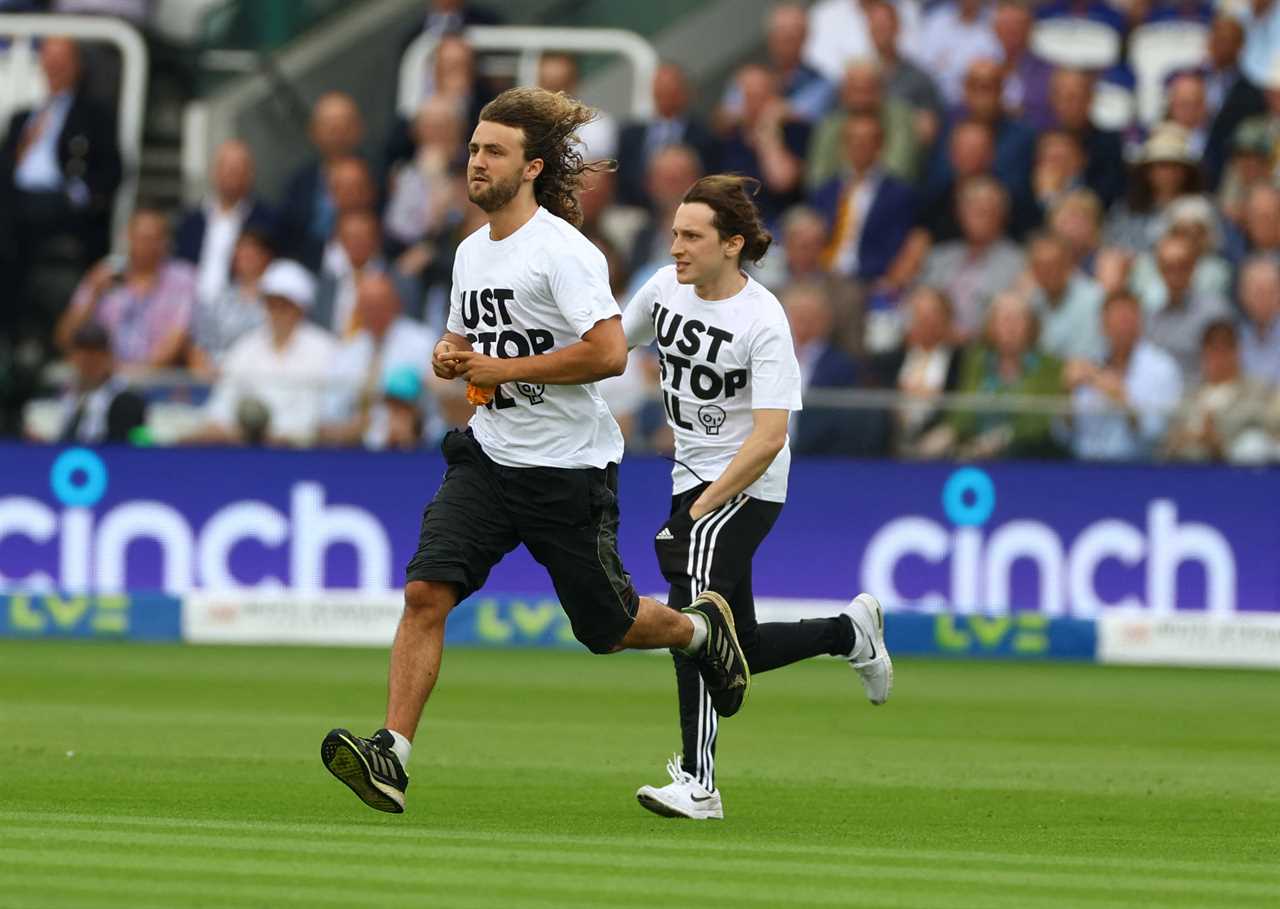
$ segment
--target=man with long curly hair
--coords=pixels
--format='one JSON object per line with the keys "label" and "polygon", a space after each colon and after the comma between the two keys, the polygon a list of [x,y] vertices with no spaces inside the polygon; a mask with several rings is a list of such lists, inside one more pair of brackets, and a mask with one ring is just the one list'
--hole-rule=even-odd
{"label": "man with long curly hair", "polygon": [[465,379],[477,409],[468,429],[448,434],[441,446],[449,468],[422,521],[419,547],[406,571],[405,606],[392,650],[385,726],[367,739],[336,728],[322,742],[321,757],[327,768],[375,810],[403,812],[411,742],[439,672],[446,618],[455,605],[481,587],[493,566],[521,542],[547,570],[577,638],[596,654],[628,649],[674,648],[694,659],[708,690],[739,706],[750,680],[726,600],[710,590],[679,611],[638,595],[617,553],[617,465],[623,450],[623,437],[594,383],[624,371],[628,352],[619,309],[610,290],[605,257],[576,228],[582,219],[576,195],[584,173],[611,166],[611,162],[586,163],[577,149],[577,132],[596,112],[560,92],[522,88],[509,90],[485,106],[469,143],[468,195],[489,217],[489,223],[464,240],[456,255],[447,330],[433,353],[433,370],[442,379]]}

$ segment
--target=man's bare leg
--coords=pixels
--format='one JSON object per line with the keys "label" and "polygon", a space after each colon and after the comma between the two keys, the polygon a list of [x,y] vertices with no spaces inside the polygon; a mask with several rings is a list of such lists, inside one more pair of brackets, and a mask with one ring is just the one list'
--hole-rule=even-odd
{"label": "man's bare leg", "polygon": [[634,623],[620,643],[620,649],[638,649],[685,648],[689,646],[694,632],[693,622],[688,615],[668,607],[656,600],[646,597],[640,597],[639,606]]}
{"label": "man's bare leg", "polygon": [[456,589],[451,583],[432,581],[412,581],[405,587],[405,606],[392,647],[388,680],[388,701],[385,728],[396,731],[412,742],[423,710],[438,677],[441,662],[446,618],[458,601]]}

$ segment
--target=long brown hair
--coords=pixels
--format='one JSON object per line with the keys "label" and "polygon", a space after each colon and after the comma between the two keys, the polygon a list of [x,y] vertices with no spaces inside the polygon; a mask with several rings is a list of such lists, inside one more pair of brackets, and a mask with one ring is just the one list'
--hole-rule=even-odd
{"label": "long brown hair", "polygon": [[686,193],[682,201],[686,204],[699,203],[707,205],[714,212],[713,223],[722,241],[739,234],[745,239],[739,260],[757,263],[765,255],[772,242],[772,236],[762,223],[759,212],[752,198],[760,188],[760,180],[736,174],[715,174],[700,178]]}
{"label": "long brown hair", "polygon": [[533,183],[536,203],[575,226],[581,226],[582,215],[577,196],[584,174],[615,170],[617,164],[612,160],[585,162],[578,146],[576,131],[597,117],[597,111],[565,94],[534,87],[520,87],[504,91],[482,108],[479,119],[522,130],[524,139],[523,155],[526,162],[541,158],[544,167]]}

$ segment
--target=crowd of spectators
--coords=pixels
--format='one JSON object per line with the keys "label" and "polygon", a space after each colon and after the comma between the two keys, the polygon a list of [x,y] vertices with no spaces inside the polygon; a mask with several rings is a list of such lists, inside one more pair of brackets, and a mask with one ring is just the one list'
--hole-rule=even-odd
{"label": "crowd of spectators", "polygon": [[[654,115],[630,122],[605,114],[580,135],[586,158],[616,158],[617,172],[598,174],[582,194],[583,230],[604,252],[619,303],[668,260],[669,225],[684,190],[703,173],[734,170],[759,180],[758,204],[777,241],[752,274],[777,293],[791,322],[810,405],[790,427],[797,452],[912,457],[1076,457],[1084,459],[1280,460],[1280,1],[1193,3],[1176,0],[1072,0],[1032,5],[1014,0],[821,0],[773,7],[764,23],[763,52],[734,71],[720,95],[699,108],[688,74],[674,61],[659,66],[652,84]],[[199,425],[175,441],[414,448],[469,415],[461,390],[433,378],[426,363],[447,311],[453,249],[485,216],[465,198],[465,140],[481,106],[501,87],[483,76],[460,27],[494,20],[453,0],[435,0],[422,26],[439,40],[426,78],[432,89],[414,118],[373,137],[354,98],[335,90],[315,100],[308,133],[312,154],[276,201],[256,194],[254,156],[270,153],[233,139],[216,151],[205,199],[175,220],[143,205],[131,217],[124,257],[108,256],[107,215],[122,172],[108,116],[79,93],[82,71],[74,43],[50,38],[40,52],[51,93],[42,107],[15,116],[0,151],[0,278],[14,303],[0,308],[6,331],[42,325],[74,368],[56,437],[86,441],[144,437],[143,401],[126,380],[148,369],[185,370],[212,387]],[[1205,26],[1205,59],[1166,74],[1160,116],[1116,130],[1097,125],[1099,86],[1122,75],[1054,65],[1036,55],[1031,35],[1040,18],[1078,16],[1115,30],[1120,45],[1143,22],[1180,20]],[[603,384],[633,447],[661,449],[670,442],[650,394],[656,364],[639,350],[627,374]],[[546,53],[537,68],[540,85],[576,93],[579,62],[569,53]],[[52,301],[37,269],[52,256],[81,266],[79,286]]]}

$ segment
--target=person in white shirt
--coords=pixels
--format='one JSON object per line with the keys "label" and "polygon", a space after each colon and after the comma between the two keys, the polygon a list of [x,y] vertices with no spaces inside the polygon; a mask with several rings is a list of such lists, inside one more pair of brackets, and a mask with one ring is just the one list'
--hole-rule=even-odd
{"label": "person in white shirt", "polygon": [[[629,347],[657,343],[664,408],[676,441],[671,517],[654,538],[659,564],[671,587],[668,605],[677,608],[713,589],[729,602],[748,665],[757,673],[823,654],[844,656],[857,671],[872,703],[884,703],[892,683],[892,665],[883,641],[883,613],[873,596],[859,594],[839,616],[813,621],[757,625],[751,583],[751,559],[780,514],[786,496],[790,457],[787,430],[790,414],[801,409],[802,377],[786,315],[776,296],[741,270],[743,261],[758,262],[772,241],[750,196],[755,180],[721,173],[700,179],[685,195],[673,221],[671,253],[676,263],[659,270],[628,303],[622,319]],[[706,690],[699,673],[684,654],[675,653],[683,752],[668,763],[671,784],[637,790],[639,804],[660,815],[702,819],[723,817],[723,804],[713,776],[718,714],[725,714],[723,696]]]}
{"label": "person in white shirt", "polygon": [[489,222],[463,240],[456,253],[447,330],[433,351],[432,370],[441,379],[467,379],[473,402],[481,402],[467,430],[448,433],[441,447],[449,468],[423,518],[419,547],[406,570],[405,606],[392,650],[385,727],[366,739],[336,728],[324,738],[320,753],[327,769],[373,809],[403,812],[411,743],[439,673],[446,618],[455,605],[482,587],[492,567],[520,543],[546,568],[576,637],[596,654],[628,649],[677,648],[697,657],[706,687],[715,692],[745,692],[748,673],[727,604],[710,592],[680,612],[637,593],[617,551],[617,466],[622,454],[622,436],[594,383],[624,370],[628,354],[618,306],[611,294],[604,255],[577,230],[582,214],[576,197],[584,173],[593,169],[576,150],[572,136],[597,112],[563,94],[536,88],[508,89],[484,107],[469,144],[467,196],[489,215]]}
{"label": "person in white shirt", "polygon": [[[234,444],[254,441],[257,436],[272,444],[307,445],[313,442],[321,420],[326,383],[338,348],[331,334],[305,320],[307,309],[312,305],[315,289],[313,277],[299,264],[290,260],[278,260],[267,267],[259,286],[268,315],[265,324],[242,337],[230,350],[222,366],[221,377],[207,405],[207,425],[190,442],[204,444]],[[252,429],[245,424],[261,422],[250,415],[261,413],[265,408],[266,426]]]}

